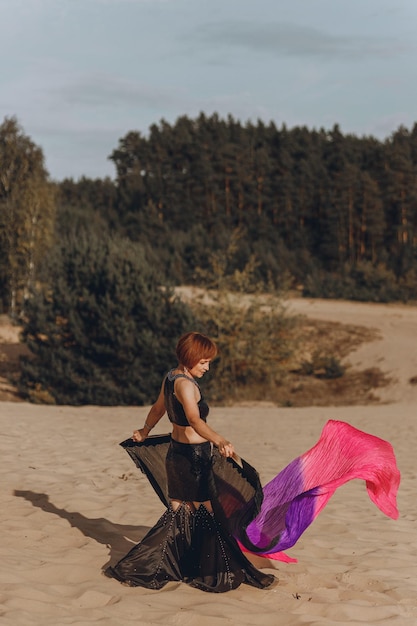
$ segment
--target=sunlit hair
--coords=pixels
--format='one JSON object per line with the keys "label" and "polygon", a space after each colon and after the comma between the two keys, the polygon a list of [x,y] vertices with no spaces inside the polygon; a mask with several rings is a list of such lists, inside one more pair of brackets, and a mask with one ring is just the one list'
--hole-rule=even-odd
{"label": "sunlit hair", "polygon": [[189,332],[180,337],[177,344],[176,353],[179,363],[188,368],[193,368],[200,360],[207,359],[211,360],[215,358],[218,352],[217,346],[211,339],[204,335],[197,332]]}

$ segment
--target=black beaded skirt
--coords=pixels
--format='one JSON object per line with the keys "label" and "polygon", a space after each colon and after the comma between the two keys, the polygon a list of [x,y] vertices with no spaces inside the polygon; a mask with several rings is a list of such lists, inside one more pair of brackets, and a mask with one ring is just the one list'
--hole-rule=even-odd
{"label": "black beaded skirt", "polygon": [[[275,577],[260,571],[244,556],[235,537],[245,536],[243,530],[258,512],[262,498],[262,491],[256,471],[244,461],[240,464],[231,459],[225,459],[209,444],[180,444],[171,440],[170,435],[148,437],[144,442],[136,443],[130,439],[121,443],[137,465],[146,475],[167,509],[156,524],[136,546],[114,566],[107,569],[106,574],[128,585],[159,589],[170,581],[181,581],[205,591],[224,592],[235,588],[244,583],[260,588],[267,588],[275,582]],[[196,509],[187,503],[208,501],[212,503],[213,513],[202,504]],[[171,505],[169,497],[182,501],[181,506],[174,511]]]}

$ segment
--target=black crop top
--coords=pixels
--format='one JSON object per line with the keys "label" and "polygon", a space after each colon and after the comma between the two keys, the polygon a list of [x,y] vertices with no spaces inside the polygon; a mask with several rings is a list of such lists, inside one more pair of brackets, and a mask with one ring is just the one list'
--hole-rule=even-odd
{"label": "black crop top", "polygon": [[[190,426],[181,403],[175,395],[174,388],[175,380],[178,378],[185,378],[192,381],[199,389],[198,383],[192,378],[184,374],[173,374],[174,370],[170,370],[166,377],[164,387],[164,393],[165,405],[169,420],[174,424],[186,427],[186,426]],[[202,419],[205,423],[209,412],[209,407],[201,395],[198,405],[201,420]]]}

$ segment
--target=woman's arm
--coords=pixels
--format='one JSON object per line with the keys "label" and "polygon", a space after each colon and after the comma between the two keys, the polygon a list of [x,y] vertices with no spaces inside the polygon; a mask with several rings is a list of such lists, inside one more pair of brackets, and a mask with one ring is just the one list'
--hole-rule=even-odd
{"label": "woman's arm", "polygon": [[201,419],[198,405],[195,393],[195,386],[192,382],[185,379],[181,379],[176,382],[175,390],[177,398],[181,403],[184,409],[185,414],[190,425],[201,437],[211,442],[218,448],[220,453],[225,457],[232,456],[235,454],[233,445],[222,436],[211,428]]}
{"label": "woman's arm", "polygon": [[164,384],[165,380],[164,378],[161,388],[157,401],[153,405],[150,410],[146,418],[144,426],[140,429],[134,431],[132,438],[135,441],[140,442],[144,440],[148,436],[150,432],[159,421],[165,413],[164,388]]}

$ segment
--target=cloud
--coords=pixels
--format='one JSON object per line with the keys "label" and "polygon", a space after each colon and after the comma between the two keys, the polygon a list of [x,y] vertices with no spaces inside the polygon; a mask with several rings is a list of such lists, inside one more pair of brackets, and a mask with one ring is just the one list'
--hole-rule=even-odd
{"label": "cloud", "polygon": [[276,23],[257,24],[245,21],[227,21],[225,22],[213,22],[202,26],[194,33],[194,37],[210,46],[218,46],[242,48],[255,52],[273,54],[286,57],[321,57],[345,59],[350,60],[355,59],[360,60],[366,57],[391,57],[406,51],[406,45],[390,37],[379,37],[351,35],[334,35],[315,28],[291,23]]}
{"label": "cloud", "polygon": [[154,86],[138,82],[132,79],[127,79],[104,73],[88,73],[75,77],[58,87],[50,87],[51,92],[66,104],[72,105],[109,107],[116,106],[154,107],[162,104],[174,104],[182,98],[178,90]]}
{"label": "cloud", "polygon": [[19,108],[31,111],[38,110],[49,117],[54,114],[61,117],[75,110],[99,110],[108,111],[115,108],[149,108],[158,109],[163,107],[180,106],[187,100],[187,95],[181,87],[175,86],[155,85],[148,81],[125,77],[102,71],[74,70],[58,60],[42,60],[32,64],[30,71],[21,76],[10,78],[2,100],[2,105],[10,109],[14,103],[19,103]]}

